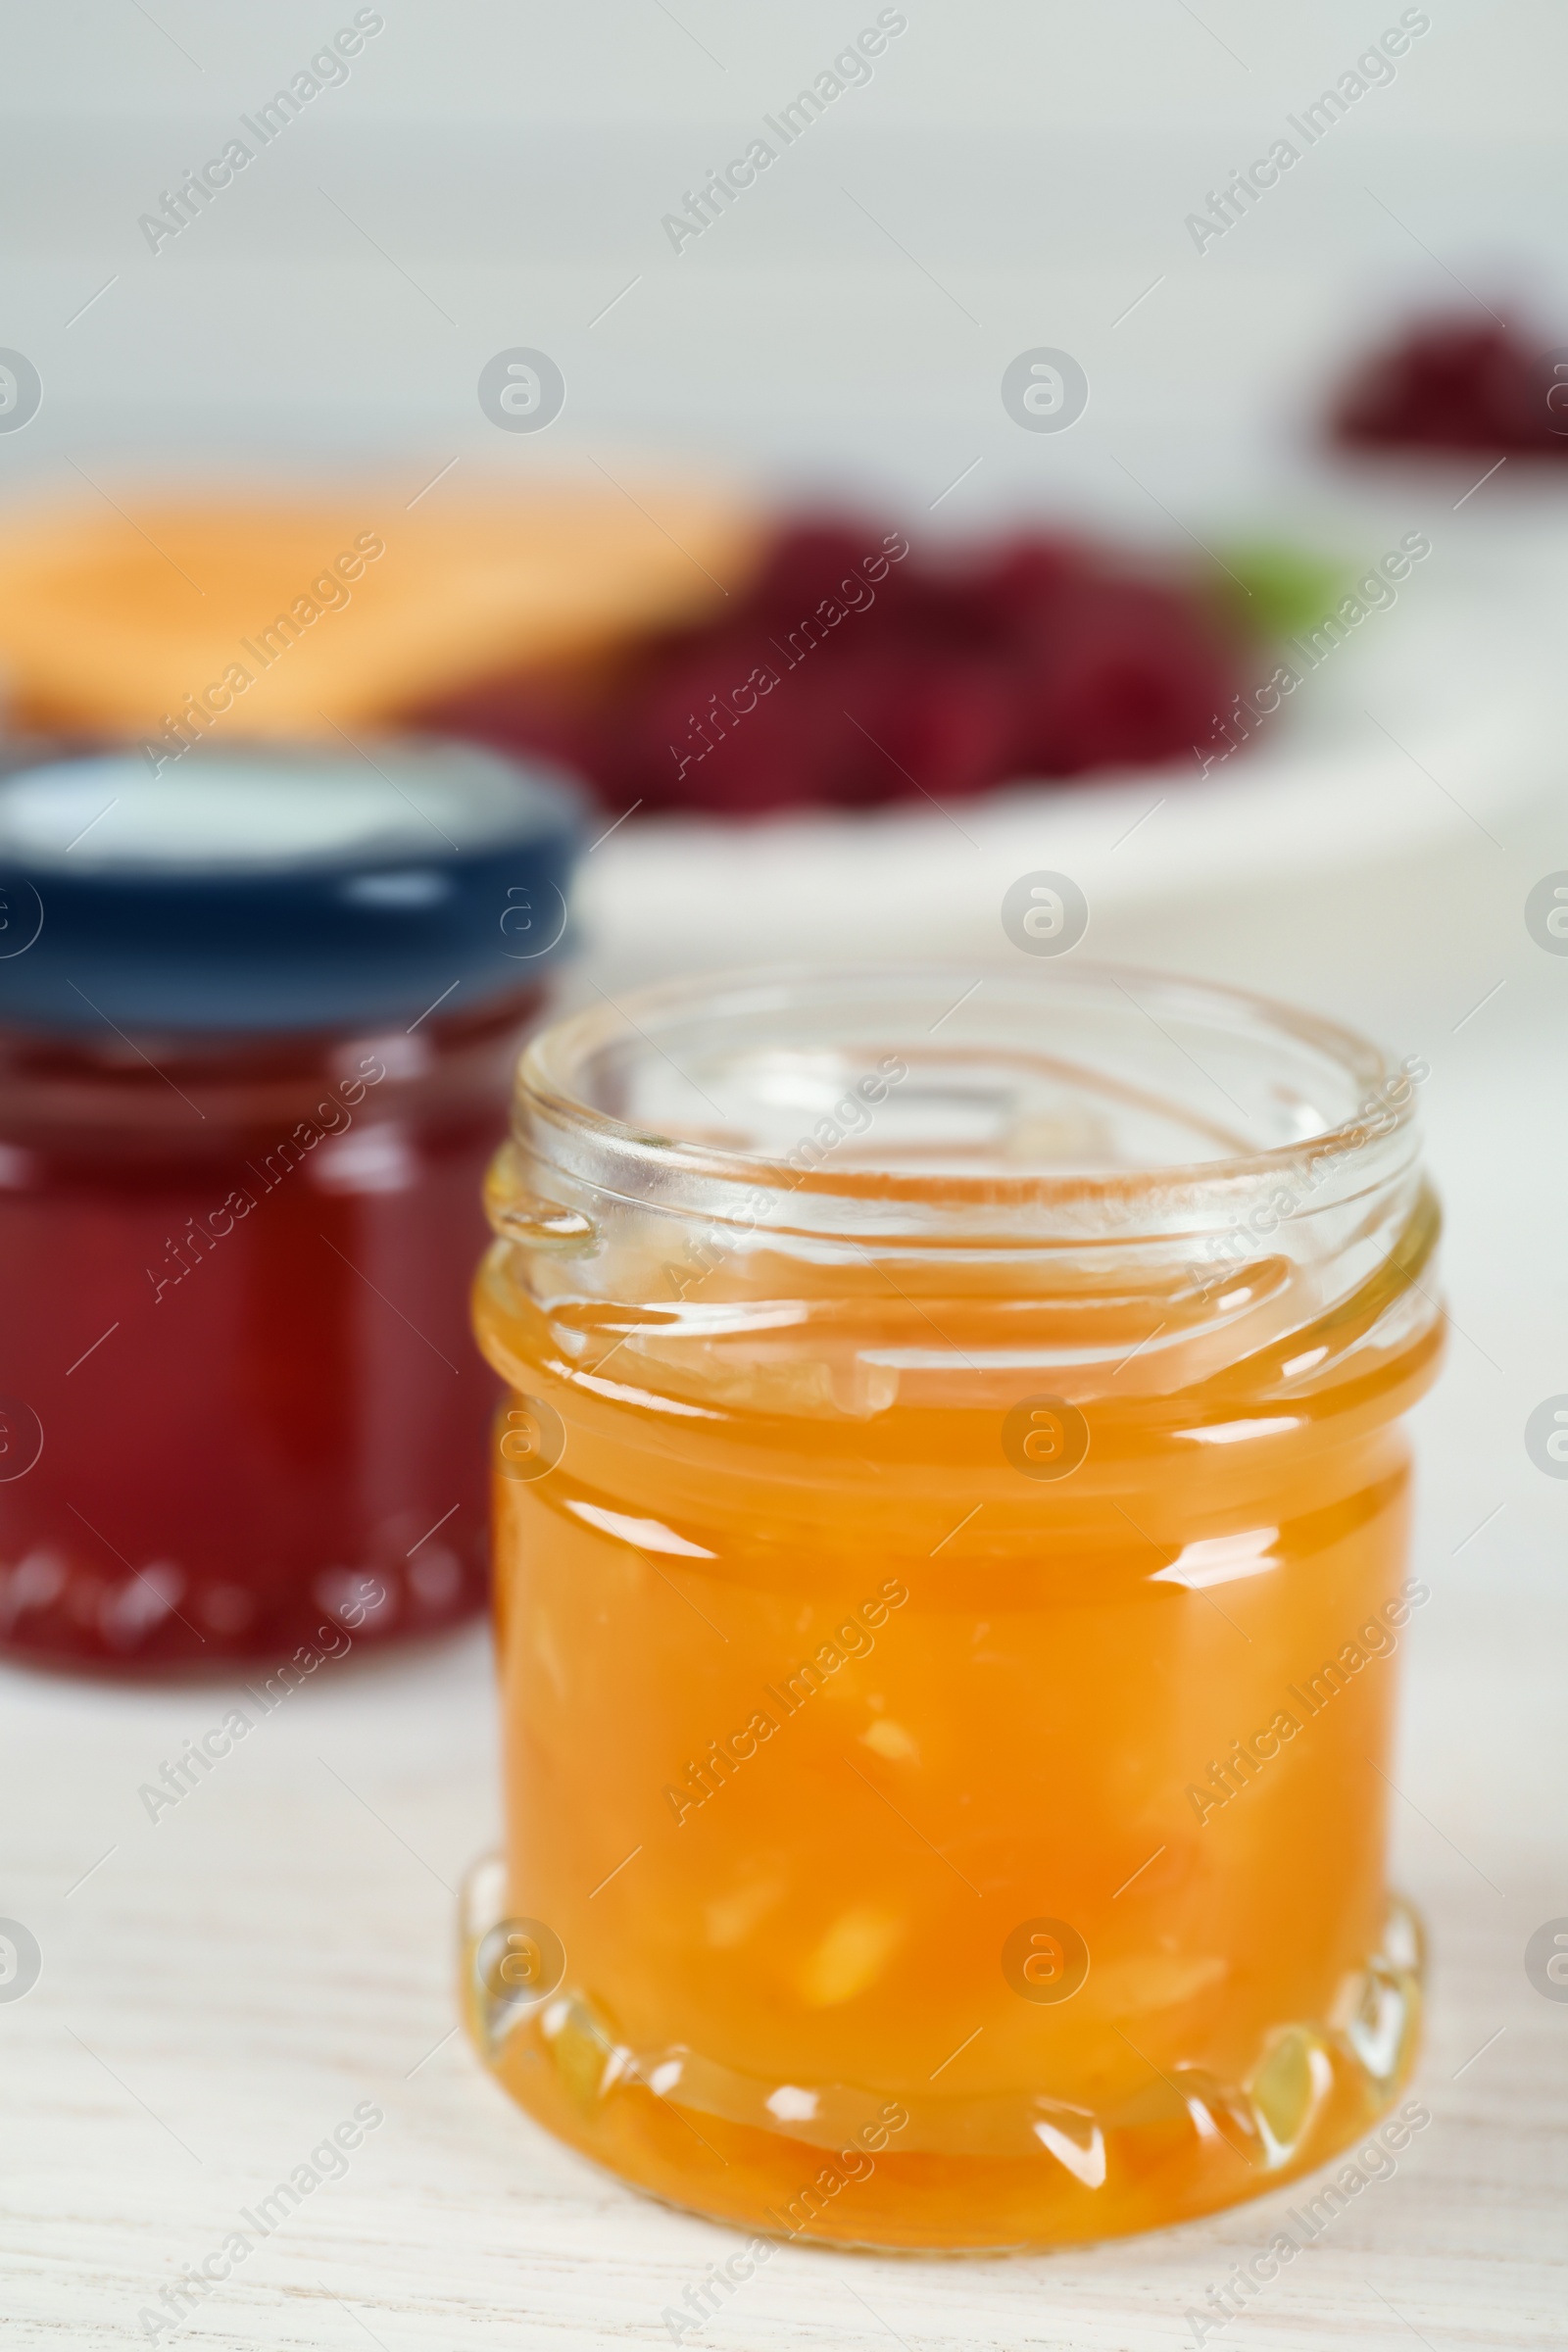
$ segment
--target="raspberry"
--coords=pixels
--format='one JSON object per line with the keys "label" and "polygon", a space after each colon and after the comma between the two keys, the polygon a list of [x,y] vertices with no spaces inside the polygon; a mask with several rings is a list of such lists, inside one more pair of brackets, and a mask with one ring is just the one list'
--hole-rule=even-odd
{"label": "raspberry", "polygon": [[923,796],[942,804],[1019,777],[1065,778],[1129,764],[1190,759],[1242,683],[1238,634],[1200,594],[1066,536],[1027,533],[966,553],[917,559],[899,535],[840,517],[809,518],[781,533],[750,586],[713,621],[646,640],[590,692],[500,678],[425,715],[425,722],[515,749],[543,750],[580,768],[614,814],[640,801],[647,812],[683,808],[749,816],[807,803],[858,808]]}
{"label": "raspberry", "polygon": [[1332,435],[1348,446],[1431,448],[1470,452],[1568,457],[1568,414],[1547,402],[1554,385],[1550,357],[1516,326],[1436,318],[1416,322],[1396,342],[1367,359],[1343,391],[1331,416]]}

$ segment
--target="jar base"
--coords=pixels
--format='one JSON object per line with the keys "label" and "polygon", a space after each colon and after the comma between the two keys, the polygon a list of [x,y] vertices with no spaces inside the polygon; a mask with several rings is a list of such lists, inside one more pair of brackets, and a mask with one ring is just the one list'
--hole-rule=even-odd
{"label": "jar base", "polygon": [[[658,2200],[766,2238],[811,2240],[880,2254],[979,2255],[1092,2242],[1189,2221],[1270,2191],[1331,2161],[1376,2125],[1408,2081],[1419,2046],[1424,1966],[1421,1925],[1409,1906],[1393,1897],[1382,1941],[1328,2020],[1283,2021],[1263,2037],[1262,2055],[1246,2082],[1226,2083],[1190,2066],[1159,2075],[1147,2092],[1100,2115],[1028,2087],[1007,2098],[940,2101],[834,2083],[807,2096],[792,2084],[792,2107],[814,2106],[808,2137],[771,2122],[764,2102],[782,2088],[741,2076],[685,2047],[636,2051],[622,2044],[596,2003],[528,1939],[539,1925],[508,1916],[505,1864],[493,1857],[474,1868],[465,1887],[462,1982],[465,2021],[479,2057],[507,2093],[555,2135]],[[506,1964],[510,1946],[529,1954],[515,1971]]]}
{"label": "jar base", "polygon": [[37,1545],[15,1566],[0,1559],[0,1659],[9,1664],[118,1679],[226,1675],[245,1668],[287,1679],[360,1645],[383,1646],[435,1637],[481,1614],[489,1598],[484,1558],[432,1546],[433,1556],[408,1560],[382,1543],[362,1567],[320,1566],[258,1577],[240,1572],[192,1571],[164,1559],[141,1571],[122,1563],[106,1572],[64,1545]]}

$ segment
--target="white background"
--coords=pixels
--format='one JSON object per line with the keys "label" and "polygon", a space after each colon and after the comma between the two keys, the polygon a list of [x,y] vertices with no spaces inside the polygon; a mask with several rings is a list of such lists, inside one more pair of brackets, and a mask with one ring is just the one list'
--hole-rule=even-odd
{"label": "white background", "polygon": [[[726,219],[676,257],[659,219],[874,16],[873,8],[623,0],[617,6],[388,5],[385,31],[202,219],[154,258],[136,217],[309,58],[353,9],[97,1],[13,14],[7,35],[1,342],[28,353],[46,385],[41,415],[0,445],[0,500],[124,482],[379,469],[416,488],[456,454],[473,476],[569,472],[588,452],[781,483],[823,483],[917,516],[978,456],[932,524],[959,528],[1025,508],[1092,515],[1141,537],[1356,515],[1355,486],[1311,456],[1305,423],[1347,348],[1406,304],[1519,288],[1560,341],[1563,16],[1545,5],[1432,7],[1433,28],[1250,219],[1200,257],[1182,218],[1397,18],[1398,9],[1139,0],[1111,7],[912,5],[908,31]],[[0,1676],[0,1910],[30,1923],[46,1954],[39,1986],[0,2012],[0,2294],[19,2349],[135,2344],[139,2309],[362,2097],[382,2103],[388,2123],[185,2333],[199,2346],[570,2347],[666,2340],[658,2314],[730,2241],[638,2200],[554,2147],[502,2102],[450,2029],[452,1886],[496,1833],[487,1654],[478,1635],[310,1689],[172,1816],[147,1824],[134,1791],[224,1700]],[[1095,952],[1250,983],[1351,1020],[1433,1064],[1422,1102],[1451,1224],[1446,1265],[1457,1327],[1446,1381],[1421,1413],[1420,1566],[1436,1590],[1410,1636],[1396,1858],[1438,1936],[1430,2049],[1420,2082],[1434,2127],[1225,2345],[1545,2346],[1563,2341],[1566,2006],[1544,2002],[1522,1974],[1529,1933],[1568,1908],[1563,1569],[1568,1494],[1525,1456],[1526,1414],[1568,1384],[1563,1209],[1568,966],[1527,938],[1524,896],[1568,856],[1557,783],[1532,806],[1409,854],[1310,855],[1295,882],[1195,881],[1096,914]],[[705,2344],[1168,2346],[1191,2341],[1182,2312],[1269,2231],[1267,2206],[1101,2253],[959,2266],[873,2263],[789,2249],[699,2338]],[[549,349],[568,378],[566,414],[538,438],[495,434],[473,397],[484,360],[515,343]],[[1000,409],[1002,368],[1033,344],[1065,345],[1090,371],[1091,411],[1068,435],[1021,435]],[[1543,491],[1505,475],[1494,523],[1524,532]],[[606,937],[590,969],[618,987],[636,976]],[[881,890],[898,906],[897,843]]]}
{"label": "white background", "polygon": [[[11,10],[4,106],[5,327],[45,380],[43,413],[0,454],[0,481],[20,489],[67,473],[62,457],[161,469],[204,460],[227,481],[279,460],[406,462],[416,487],[455,453],[523,475],[607,449],[931,500],[978,455],[985,461],[944,514],[957,526],[1020,497],[1117,509],[1139,532],[1170,527],[1116,461],[1182,515],[1255,513],[1345,349],[1408,300],[1467,306],[1454,272],[1500,309],[1511,291],[1532,299],[1552,341],[1568,339],[1560,216],[1560,118],[1568,24],[1546,0],[1433,7],[1431,29],[1238,226],[1199,255],[1182,223],[1228,172],[1252,160],[1401,13],[1392,0],[1292,12],[1223,0],[1129,0],[1102,9],[986,1],[908,8],[909,28],[715,226],[675,255],[659,223],[706,171],[732,156],[878,12],[807,0],[779,12],[734,0],[607,0],[564,10],[524,0],[388,1],[385,29],[179,237],[151,254],[136,221],[355,15],[345,0],[285,0],[261,12],[154,0],[150,15],[129,0]],[[1022,435],[1004,416],[997,387],[1007,360],[1037,344],[1071,349],[1091,375],[1091,412],[1067,436]],[[482,363],[514,344],[546,348],[568,379],[566,414],[538,439],[490,430],[473,395]]]}

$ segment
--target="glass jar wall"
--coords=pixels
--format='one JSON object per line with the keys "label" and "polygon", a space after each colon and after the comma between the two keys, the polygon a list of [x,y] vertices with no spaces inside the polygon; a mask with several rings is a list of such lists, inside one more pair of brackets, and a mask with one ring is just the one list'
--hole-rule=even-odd
{"label": "glass jar wall", "polygon": [[157,1061],[111,1038],[107,1047],[0,1032],[0,1283],[7,1304],[0,1356],[9,1450],[0,1467],[0,1651],[64,1664],[216,1667],[237,1657],[286,1665],[300,1643],[334,1654],[350,1642],[435,1629],[482,1607],[487,1590],[486,1433],[495,1388],[466,1331],[467,1277],[484,1230],[476,1190],[503,1127],[509,1070],[542,995],[535,988],[473,1016],[355,1037],[146,1041]]}
{"label": "glass jar wall", "polygon": [[1422,1075],[1327,1024],[1219,991],[1082,966],[1039,982],[912,971],[773,976],[663,989],[581,1015],[535,1040],[520,1067],[514,1137],[491,1176],[492,1246],[475,1293],[480,1341],[511,1390],[496,1441],[497,1625],[506,1738],[507,1849],[471,1882],[465,1990],[475,2040],[507,2089],[552,2130],[651,2191],[750,2228],[884,2247],[977,2248],[1109,2236],[1233,2203],[1327,2159],[1396,2097],[1417,2045],[1419,1938],[1385,1881],[1386,1799],[1398,1648],[1428,1592],[1405,1558],[1409,1464],[1398,1417],[1432,1378],[1442,1336],[1430,1262],[1439,1220],[1419,1170],[1412,1102]]}

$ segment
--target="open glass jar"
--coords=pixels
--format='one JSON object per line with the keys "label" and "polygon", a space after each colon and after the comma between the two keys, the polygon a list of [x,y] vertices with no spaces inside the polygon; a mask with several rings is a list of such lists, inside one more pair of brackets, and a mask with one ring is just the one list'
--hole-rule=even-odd
{"label": "open glass jar", "polygon": [[496,1606],[506,1742],[507,1849],[468,1887],[465,1978],[471,2032],[505,2087],[551,2130],[652,2192],[756,2230],[883,2247],[971,2249],[1110,2236],[1229,2205],[1326,2160],[1395,2098],[1414,2060],[1421,1976],[1416,1924],[1385,1886],[1385,1814],[1398,1643],[1427,1589],[1407,1573],[1405,1408],[1433,1378],[1442,1339],[1430,1263],[1439,1218],[1419,1168],[1412,1101],[1423,1072],[1324,1022],[1221,990],[1078,965],[1042,978],[879,970],[679,984],[583,1013],[540,1035],[520,1062],[513,1135],[491,1174],[492,1246],[475,1292],[481,1345],[512,1390],[496,1436]]}

